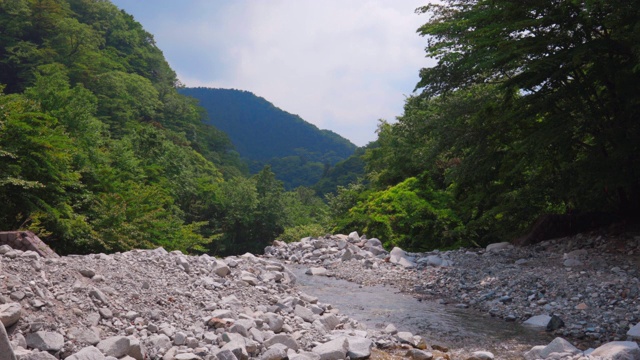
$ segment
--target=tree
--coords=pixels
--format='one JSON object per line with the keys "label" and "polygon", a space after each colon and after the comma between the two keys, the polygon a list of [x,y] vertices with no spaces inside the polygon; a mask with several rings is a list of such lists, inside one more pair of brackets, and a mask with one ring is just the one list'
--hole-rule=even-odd
{"label": "tree", "polygon": [[[530,187],[549,195],[555,204],[563,204],[566,209],[617,211],[625,215],[636,214],[640,211],[640,125],[637,116],[640,111],[640,35],[638,24],[640,17],[640,2],[616,0],[571,1],[567,0],[553,2],[537,0],[523,2],[472,0],[447,0],[440,4],[431,4],[418,10],[431,16],[429,22],[419,29],[420,34],[427,37],[427,55],[438,60],[437,66],[420,70],[421,79],[417,86],[425,97],[447,96],[456,91],[478,84],[495,83],[502,97],[493,116],[501,118],[500,124],[516,123],[520,133],[514,133],[504,150],[520,152],[527,163],[517,162],[510,165],[525,177]],[[506,185],[505,192],[522,189],[523,177],[513,184],[507,184],[499,177],[494,179]]]}

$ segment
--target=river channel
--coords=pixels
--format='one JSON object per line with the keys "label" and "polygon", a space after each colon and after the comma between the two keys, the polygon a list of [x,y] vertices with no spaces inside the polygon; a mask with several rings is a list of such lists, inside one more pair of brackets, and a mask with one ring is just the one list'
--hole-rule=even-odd
{"label": "river channel", "polygon": [[518,324],[498,319],[471,309],[461,309],[454,306],[441,304],[434,301],[419,301],[410,295],[404,294],[391,287],[377,286],[363,286],[343,280],[322,276],[312,276],[304,274],[307,268],[294,267],[290,268],[297,277],[297,284],[301,291],[319,298],[320,302],[331,304],[342,313],[355,319],[371,328],[382,329],[391,323],[395,325],[399,331],[408,331],[421,336],[431,345],[435,344],[443,345],[456,350],[460,355],[479,350],[490,351],[496,355],[496,359],[514,359],[521,358],[521,354],[536,345],[546,345],[553,339],[546,333],[529,329]]}

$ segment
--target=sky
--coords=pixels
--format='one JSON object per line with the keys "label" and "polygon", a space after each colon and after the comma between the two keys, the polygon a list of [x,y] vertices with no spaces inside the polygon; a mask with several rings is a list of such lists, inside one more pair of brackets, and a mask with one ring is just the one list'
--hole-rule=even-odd
{"label": "sky", "polygon": [[232,88],[250,91],[286,111],[297,115],[320,128],[332,130],[361,147],[375,140],[378,120],[394,121],[402,112],[405,98],[412,94],[421,68],[434,65],[433,61],[425,57],[426,40],[416,33],[417,28],[427,21],[426,16],[414,13],[416,8],[428,4],[425,0],[130,0],[111,0],[114,4],[133,16],[152,35],[181,82],[190,87]]}

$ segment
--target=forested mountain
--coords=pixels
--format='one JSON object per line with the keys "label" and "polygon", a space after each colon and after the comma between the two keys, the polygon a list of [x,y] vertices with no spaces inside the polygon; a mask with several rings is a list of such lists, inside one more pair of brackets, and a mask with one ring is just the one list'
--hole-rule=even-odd
{"label": "forested mountain", "polygon": [[269,164],[277,177],[284,182],[286,188],[292,189],[298,186],[311,186],[320,179],[327,166],[333,165],[351,156],[357,147],[348,140],[329,130],[321,130],[296,115],[291,114],[276,107],[265,99],[247,91],[228,89],[194,88],[182,88],[178,92],[199,100],[199,104],[206,109],[208,116],[208,123],[225,132],[229,137],[242,158],[247,159],[252,173],[259,171],[265,164]]}
{"label": "forested mountain", "polygon": [[[285,193],[281,182],[277,181],[268,166],[251,178],[243,177],[242,163],[230,140],[223,132],[203,122],[204,111],[195,105],[195,101],[178,93],[179,82],[149,33],[129,15],[109,2],[100,0],[9,0],[0,2],[0,151],[0,230],[30,229],[61,253],[114,251],[162,246],[168,250],[233,252],[258,251],[286,229],[316,224],[316,231],[326,224],[325,205],[307,192]],[[321,154],[330,161],[332,154]]]}

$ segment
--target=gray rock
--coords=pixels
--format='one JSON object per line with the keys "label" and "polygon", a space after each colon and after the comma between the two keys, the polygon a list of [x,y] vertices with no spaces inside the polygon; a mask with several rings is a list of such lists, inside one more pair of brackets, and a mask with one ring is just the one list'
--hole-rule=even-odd
{"label": "gray rock", "polygon": [[359,234],[355,231],[353,232],[351,232],[348,236],[348,241],[353,242],[357,242],[361,239],[360,238]]}
{"label": "gray rock", "polygon": [[493,253],[491,252],[496,252],[509,248],[513,248],[513,244],[512,246],[509,242],[499,242],[501,243],[497,243],[489,244],[486,248],[486,252]]}
{"label": "gray rock", "polygon": [[61,350],[64,345],[64,338],[61,334],[53,332],[41,331],[36,332],[28,334],[26,337],[27,346],[30,348],[37,349],[43,351],[51,351],[55,352]]}
{"label": "gray rock", "polygon": [[100,352],[100,350],[93,346],[89,346],[82,349],[76,353],[72,355],[64,359],[66,360],[105,360],[105,356]]}
{"label": "gray rock", "polygon": [[319,319],[320,323],[324,326],[327,331],[330,331],[336,328],[340,323],[340,321],[335,314],[327,314],[325,315],[324,315]]}
{"label": "gray rock", "polygon": [[218,360],[239,360],[231,350],[225,350],[227,349],[219,351],[216,355],[215,355]]}
{"label": "gray rock", "polygon": [[5,328],[11,326],[20,320],[22,307],[21,307],[20,303],[14,303],[11,303],[0,305],[0,320]]}
{"label": "gray rock", "polygon": [[108,304],[108,299],[104,293],[100,290],[96,288],[93,288],[89,293],[89,295],[100,301],[105,304]]}
{"label": "gray rock", "polygon": [[536,329],[541,329],[546,330],[551,320],[551,316],[547,315],[537,315],[530,318],[523,323],[525,326]]}
{"label": "gray rock", "polygon": [[130,341],[128,337],[122,336],[114,336],[103,340],[98,343],[96,347],[106,356],[112,356],[118,358],[128,354],[129,353]]}
{"label": "gray rock", "polygon": [[294,314],[302,319],[307,322],[313,322],[315,319],[315,314],[309,309],[305,307],[300,305],[296,305],[294,310]]}
{"label": "gray rock", "polygon": [[299,345],[295,339],[292,336],[284,334],[277,334],[266,340],[263,344],[266,348],[270,348],[275,344],[280,344],[284,345],[288,348],[296,351],[299,349]]}
{"label": "gray rock", "polygon": [[636,340],[640,339],[640,323],[639,323],[634,326],[627,332],[627,336],[631,337],[632,339]]}
{"label": "gray rock", "polygon": [[16,360],[16,358],[4,326],[1,322],[0,324],[0,360]]}
{"label": "gray rock", "polygon": [[282,329],[284,324],[284,319],[280,316],[274,313],[266,313],[264,316],[264,320],[268,324],[270,331],[271,329],[274,333],[278,333],[283,330]]}
{"label": "gray rock", "polygon": [[394,247],[390,253],[390,262],[396,264],[403,266],[405,268],[412,268],[416,266],[412,258],[407,255],[405,251],[398,247]]}
{"label": "gray rock", "polygon": [[478,360],[494,360],[495,357],[493,353],[485,351],[477,351],[472,353],[472,357]]}
{"label": "gray rock", "polygon": [[309,275],[318,276],[326,276],[327,274],[327,269],[323,267],[312,267],[306,271],[305,274]]}
{"label": "gray rock", "polygon": [[244,360],[248,359],[248,354],[245,343],[243,339],[233,339],[228,342],[223,346],[221,350],[229,350],[234,354],[236,358],[240,360]]}
{"label": "gray rock", "polygon": [[614,341],[605,344],[595,349],[590,355],[594,357],[599,356],[604,359],[611,360],[636,360],[640,359],[640,348],[636,342],[628,341]]}
{"label": "gray rock", "polygon": [[20,360],[58,360],[58,358],[54,356],[47,352],[42,351],[44,352],[33,352],[25,356],[20,358]]}
{"label": "gray rock", "polygon": [[398,332],[397,328],[392,324],[389,324],[385,327],[384,332],[388,334],[393,335],[397,334]]}
{"label": "gray rock", "polygon": [[433,355],[431,352],[419,350],[420,349],[409,349],[405,355],[406,358],[413,360],[431,360],[433,359]]}
{"label": "gray rock", "polygon": [[583,265],[583,262],[579,260],[571,258],[564,260],[563,265],[566,267],[578,267]]}
{"label": "gray rock", "polygon": [[285,350],[278,348],[270,348],[261,355],[260,359],[263,360],[281,360],[288,359],[287,353]]}
{"label": "gray rock", "polygon": [[348,349],[348,342],[346,337],[342,337],[335,339],[317,346],[312,349],[312,352],[318,354],[321,360],[340,360],[345,359]]}
{"label": "gray rock", "polygon": [[222,261],[218,260],[216,260],[216,264],[215,264],[212,272],[221,277],[225,277],[226,276],[230,273],[230,269],[226,263]]}
{"label": "gray rock", "polygon": [[71,337],[75,339],[75,341],[81,344],[92,345],[96,345],[100,341],[100,337],[96,332],[91,329],[75,327],[68,330],[68,337]]}
{"label": "gray rock", "polygon": [[89,278],[93,278],[96,274],[95,270],[93,269],[88,268],[84,268],[79,270],[80,274],[85,277]]}
{"label": "gray rock", "polygon": [[175,360],[198,360],[202,359],[201,357],[193,353],[178,353],[180,354],[176,354],[174,357]]}
{"label": "gray rock", "polygon": [[347,355],[352,359],[368,359],[371,355],[371,349],[373,345],[372,340],[366,338],[360,337],[347,337],[348,344]]}
{"label": "gray rock", "polygon": [[[535,357],[544,358],[548,357],[552,353],[566,353],[574,355],[581,353],[582,352],[566,340],[562,338],[558,337],[551,342],[546,346],[542,348],[538,349],[528,356],[531,356],[535,355]],[[525,353],[525,357],[527,356]]]}
{"label": "gray rock", "polygon": [[143,360],[148,357],[145,355],[147,354],[146,347],[141,343],[139,339],[133,336],[128,336],[129,342],[130,340],[128,355],[129,356],[137,360]]}
{"label": "gray rock", "polygon": [[0,254],[4,255],[5,254],[12,250],[11,246],[4,244],[5,245],[0,245]]}
{"label": "gray rock", "polygon": [[410,332],[399,332],[396,334],[396,338],[402,343],[414,344],[413,343],[413,334]]}

